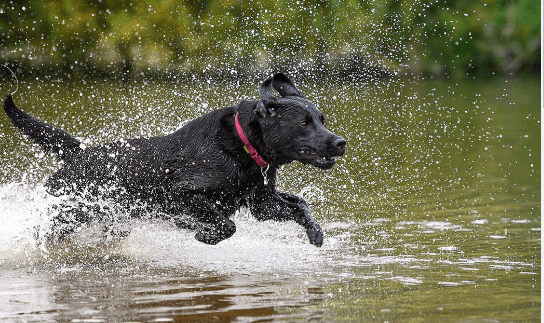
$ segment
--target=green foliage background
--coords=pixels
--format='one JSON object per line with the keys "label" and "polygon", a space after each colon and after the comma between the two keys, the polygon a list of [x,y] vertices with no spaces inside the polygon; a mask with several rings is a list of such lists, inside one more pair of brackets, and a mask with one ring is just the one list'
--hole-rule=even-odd
{"label": "green foliage background", "polygon": [[421,75],[464,77],[476,75],[507,74],[528,72],[540,74],[541,18],[541,2],[533,0],[481,0],[465,1],[443,0],[385,0],[379,1],[341,0],[252,0],[162,0],[144,1],[122,0],[30,0],[22,1],[8,0],[0,5],[0,60],[18,68],[20,73],[45,71],[78,72],[114,75],[183,75],[210,74],[225,77],[259,74],[273,70],[291,70],[306,73],[344,76]]}

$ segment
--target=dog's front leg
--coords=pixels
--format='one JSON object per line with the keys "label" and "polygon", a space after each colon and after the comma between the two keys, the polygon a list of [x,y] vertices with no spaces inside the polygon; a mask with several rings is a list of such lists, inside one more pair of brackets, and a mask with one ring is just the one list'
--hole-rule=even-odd
{"label": "dog's front leg", "polygon": [[307,234],[309,239],[311,243],[319,247],[321,247],[323,243],[323,231],[319,224],[315,220],[311,215],[310,209],[305,200],[297,196],[281,192],[276,192],[280,197],[287,201],[291,204],[296,206],[295,212],[293,212],[293,216],[295,221],[306,229]]}
{"label": "dog's front leg", "polygon": [[258,220],[293,220],[305,228],[310,242],[316,246],[321,247],[323,242],[323,231],[311,215],[309,208],[305,200],[294,195],[280,192],[270,191],[253,192],[252,200],[249,206],[252,213]]}
{"label": "dog's front leg", "polygon": [[183,213],[189,213],[192,219],[198,222],[194,225],[187,225],[187,221],[185,221],[181,218],[176,218],[172,219],[174,223],[180,227],[194,229],[198,230],[195,237],[198,241],[208,244],[214,245],[232,236],[236,232],[236,227],[233,221],[226,216],[217,208],[217,204],[211,199],[206,196],[197,194],[179,196],[179,202],[174,208],[171,204],[169,213],[175,212],[178,216]]}

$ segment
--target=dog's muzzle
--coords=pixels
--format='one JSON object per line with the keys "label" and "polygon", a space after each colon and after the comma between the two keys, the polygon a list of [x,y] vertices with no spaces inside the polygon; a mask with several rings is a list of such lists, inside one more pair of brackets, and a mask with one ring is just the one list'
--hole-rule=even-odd
{"label": "dog's muzzle", "polygon": [[343,138],[336,136],[336,138],[328,145],[327,149],[322,151],[308,147],[303,147],[296,152],[300,155],[299,161],[309,164],[322,169],[329,169],[333,167],[336,162],[335,157],[342,156],[345,152],[346,142]]}

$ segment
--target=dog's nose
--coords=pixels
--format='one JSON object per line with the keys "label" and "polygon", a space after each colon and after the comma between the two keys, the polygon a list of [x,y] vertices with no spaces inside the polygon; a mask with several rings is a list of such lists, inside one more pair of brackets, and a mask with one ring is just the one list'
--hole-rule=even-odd
{"label": "dog's nose", "polygon": [[346,142],[347,141],[340,137],[333,142],[333,146],[334,146],[339,154],[339,155],[343,155],[345,151]]}

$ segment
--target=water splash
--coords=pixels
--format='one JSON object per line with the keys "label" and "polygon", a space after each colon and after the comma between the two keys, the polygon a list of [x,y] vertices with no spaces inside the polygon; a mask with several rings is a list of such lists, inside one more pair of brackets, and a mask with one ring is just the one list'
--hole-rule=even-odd
{"label": "water splash", "polygon": [[[193,231],[178,228],[170,222],[155,220],[131,220],[112,224],[119,230],[126,230],[131,233],[124,239],[112,238],[105,233],[103,224],[93,221],[68,237],[66,241],[56,242],[47,242],[44,238],[51,229],[52,219],[56,214],[54,206],[66,200],[48,195],[44,187],[40,185],[33,187],[23,184],[13,183],[0,186],[0,211],[3,215],[4,224],[0,230],[0,249],[1,259],[4,265],[17,267],[35,264],[59,263],[64,267],[68,264],[102,261],[120,257],[130,261],[160,267],[182,267],[193,270],[223,273],[260,273],[301,272],[309,271],[324,265],[330,251],[337,248],[341,240],[331,237],[325,238],[325,248],[317,248],[309,243],[304,230],[294,222],[256,221],[246,209],[242,209],[232,217],[237,226],[237,231],[234,236],[214,246],[204,244],[195,240]],[[126,214],[119,213],[114,217],[125,220]],[[112,205],[111,210],[121,212]]]}

